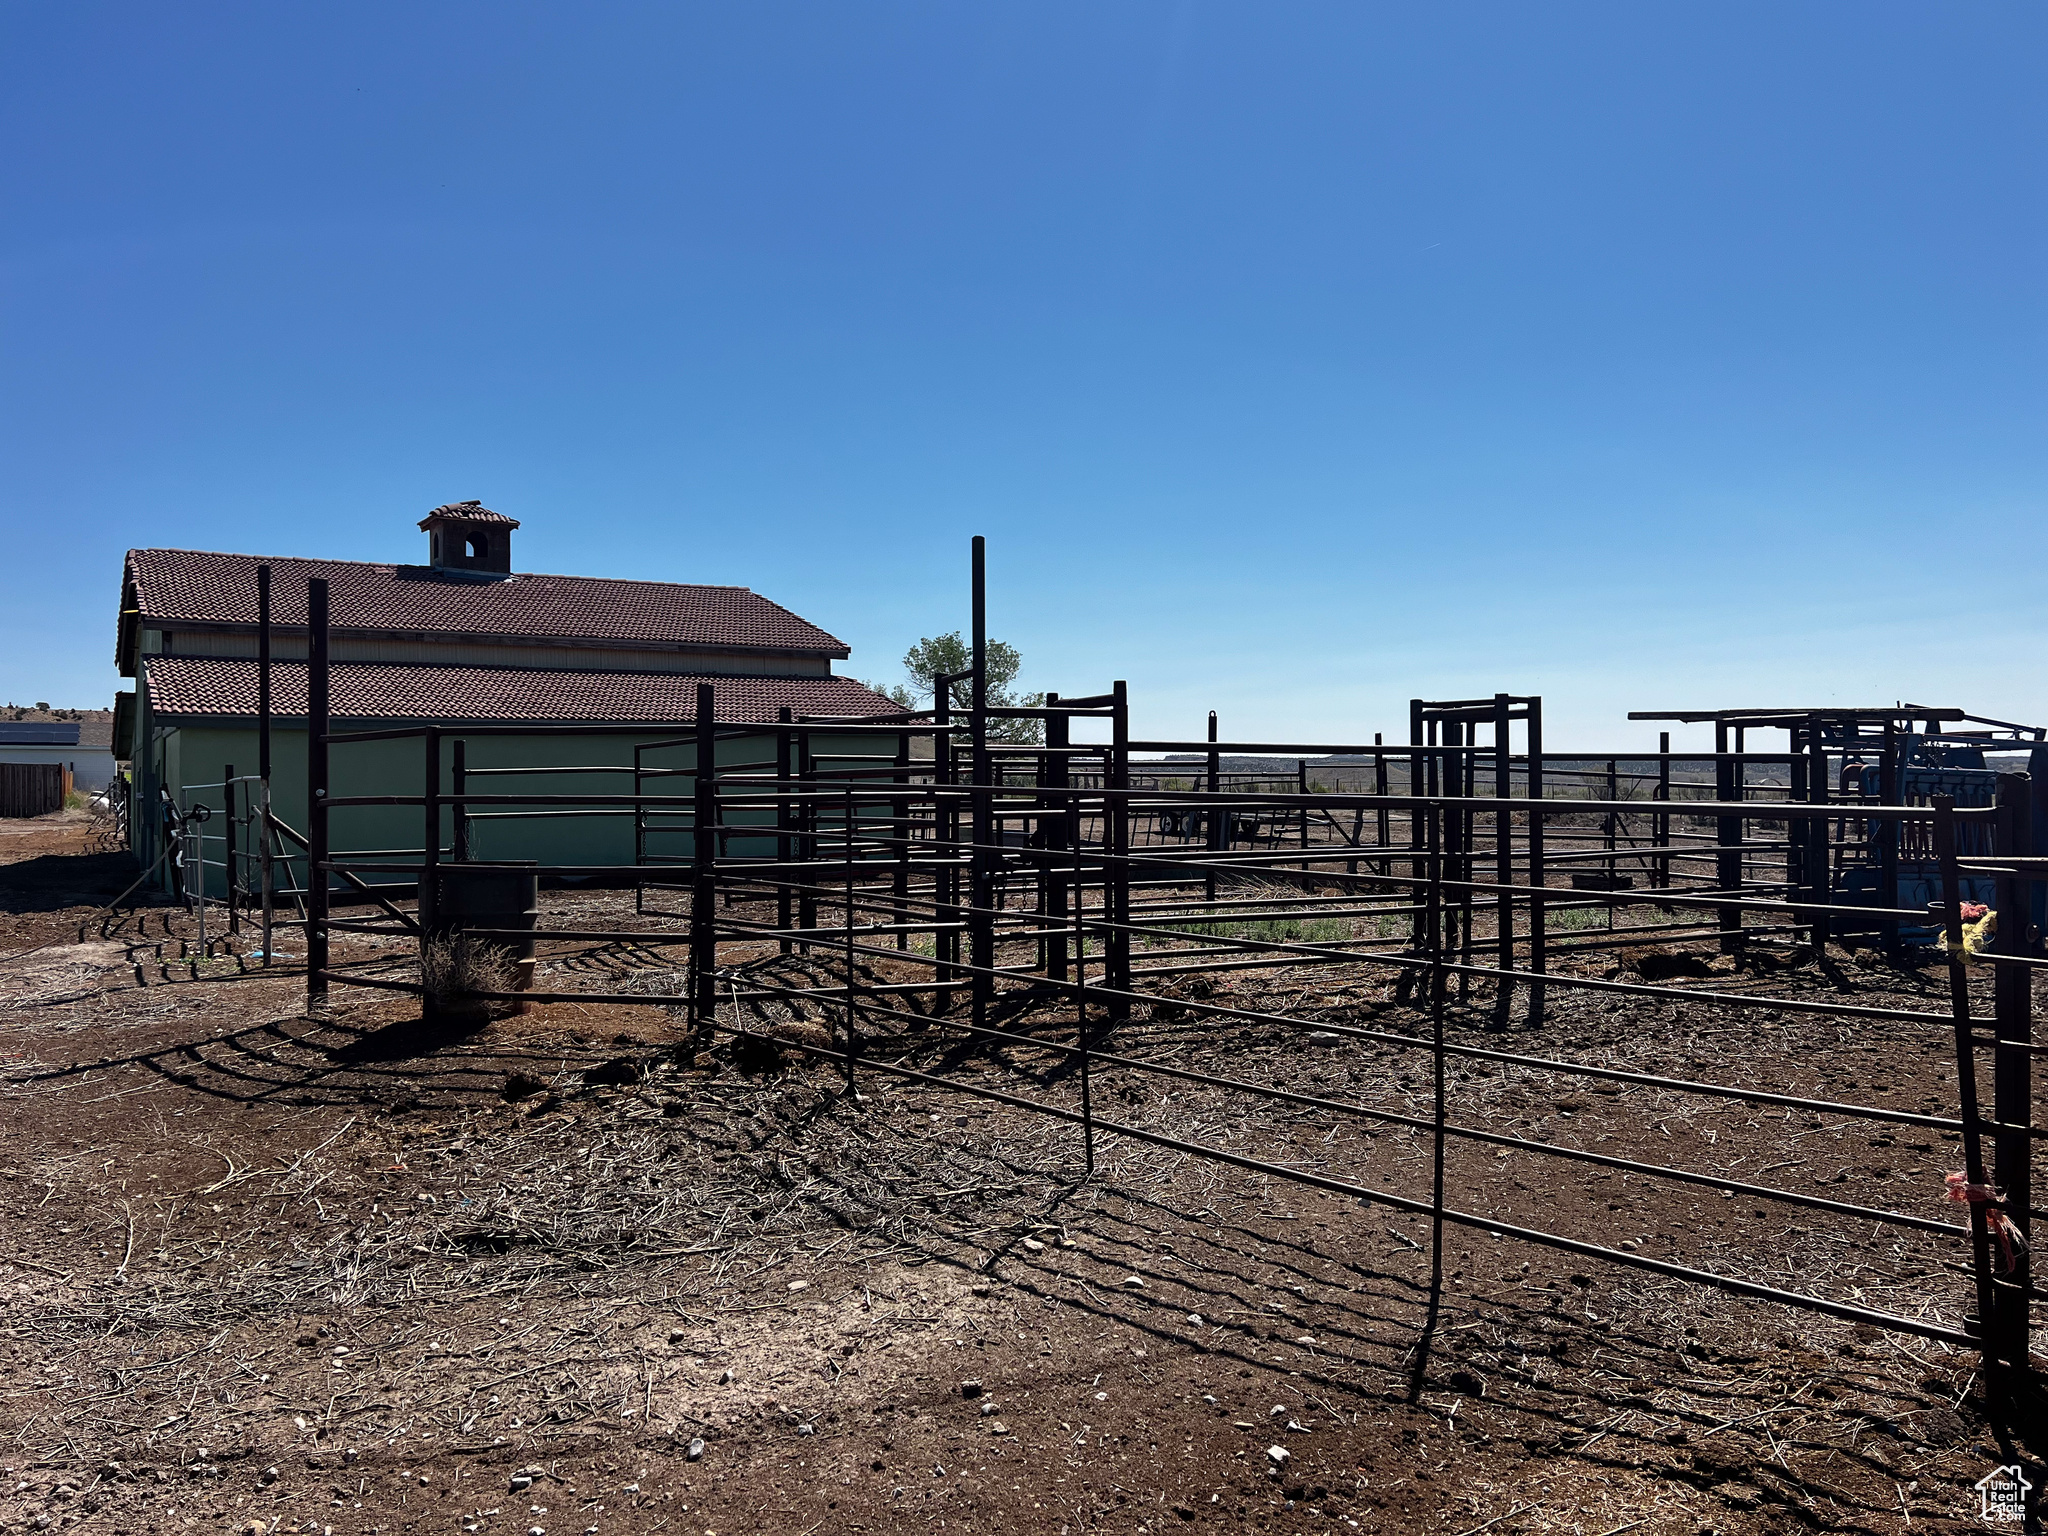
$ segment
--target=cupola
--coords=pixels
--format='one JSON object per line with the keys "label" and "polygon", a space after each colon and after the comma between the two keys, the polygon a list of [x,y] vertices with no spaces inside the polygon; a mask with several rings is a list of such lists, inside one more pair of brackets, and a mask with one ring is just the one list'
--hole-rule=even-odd
{"label": "cupola", "polygon": [[430,566],[438,571],[486,574],[511,574],[510,549],[512,531],[520,526],[518,521],[484,508],[475,500],[437,506],[418,526],[430,536]]}

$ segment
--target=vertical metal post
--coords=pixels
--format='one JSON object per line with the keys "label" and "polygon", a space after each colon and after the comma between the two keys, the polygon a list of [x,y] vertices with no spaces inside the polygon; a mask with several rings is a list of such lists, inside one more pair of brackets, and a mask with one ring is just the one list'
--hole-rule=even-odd
{"label": "vertical metal post", "polygon": [[[1671,877],[1671,863],[1668,851],[1671,845],[1671,818],[1668,810],[1660,810],[1653,818],[1653,843],[1663,851],[1656,860],[1654,878],[1659,890],[1669,890]],[[1671,797],[1671,767],[1670,732],[1660,732],[1659,743],[1657,797],[1660,802],[1668,802]]]}
{"label": "vertical metal post", "polygon": [[715,697],[713,684],[700,683],[697,687],[693,776],[693,844],[690,943],[692,996],[692,1022],[699,1031],[709,1030],[716,1016],[716,872],[717,834]]}
{"label": "vertical metal post", "polygon": [[223,786],[225,821],[223,832],[228,931],[230,935],[240,934],[240,922],[237,898],[238,875],[238,840],[236,834],[236,776],[233,764],[225,764],[223,771]]}
{"label": "vertical metal post", "polygon": [[[2012,1265],[1999,1278],[1995,1288],[1996,1311],[1986,1330],[1991,1346],[2015,1374],[2027,1369],[2029,1336],[2031,1161],[2032,971],[2017,961],[2038,951],[2030,931],[2029,881],[2001,872],[1995,885],[1999,924],[1992,953],[2008,960],[1994,968],[1994,1051],[1995,1179],[2008,1218],[2019,1230]],[[2022,772],[1997,775],[1994,854],[2002,858],[2027,857],[2031,852],[2031,776]]]}
{"label": "vertical metal post", "polygon": [[196,903],[197,927],[197,950],[199,958],[210,958],[207,924],[207,898],[203,824],[187,810],[185,844],[189,854],[190,871],[187,886]]}
{"label": "vertical metal post", "polygon": [[650,862],[648,846],[648,809],[643,797],[648,793],[647,746],[636,743],[633,747],[632,791],[635,798],[632,808],[634,847],[634,909],[637,914],[644,913],[647,881],[644,869]]}
{"label": "vertical metal post", "polygon": [[272,962],[274,946],[273,931],[274,889],[273,840],[269,781],[267,775],[259,779],[256,816],[259,842],[259,876],[261,884],[261,926],[263,965],[267,968]]}
{"label": "vertical metal post", "polygon": [[267,563],[258,565],[258,736],[259,754],[256,834],[259,869],[263,963],[266,968],[272,963],[273,937],[273,832],[270,801],[271,761],[271,568]]}
{"label": "vertical metal post", "polygon": [[1619,828],[1619,812],[1613,808],[1619,800],[1618,759],[1608,759],[1604,790],[1610,808],[1604,815],[1604,837],[1606,880],[1606,926],[1610,931],[1614,928],[1617,896],[1620,886],[1617,853]]}
{"label": "vertical metal post", "polygon": [[1068,967],[1068,940],[1066,929],[1070,890],[1063,852],[1070,847],[1078,848],[1077,815],[1072,799],[1059,793],[1071,784],[1068,749],[1071,744],[1070,719],[1059,707],[1059,694],[1047,693],[1046,708],[1055,712],[1046,719],[1046,793],[1042,798],[1047,808],[1058,807],[1056,815],[1049,815],[1043,824],[1047,876],[1045,966],[1050,980],[1064,980]]}
{"label": "vertical metal post", "polygon": [[1208,866],[1205,879],[1205,900],[1212,905],[1217,899],[1218,876],[1215,857],[1226,847],[1228,812],[1218,802],[1220,791],[1220,754],[1216,749],[1219,727],[1218,713],[1212,709],[1208,714],[1207,730],[1210,747],[1207,758],[1206,790],[1210,798],[1207,819]]}
{"label": "vertical metal post", "polygon": [[423,937],[438,930],[439,867],[441,842],[442,774],[441,732],[438,726],[427,726],[423,736],[423,803],[422,850],[417,901],[417,911]]}
{"label": "vertical metal post", "polygon": [[850,776],[845,782],[843,797],[845,899],[843,910],[843,959],[845,968],[843,1066],[846,1090],[849,1095],[857,1094],[855,1066],[860,1040],[857,1024],[857,990],[855,935],[856,909],[855,890],[857,873],[855,780]]}
{"label": "vertical metal post", "polygon": [[[1741,850],[1736,858],[1737,895],[1746,896],[1751,882],[1752,862],[1748,847],[1753,840],[1748,818],[1737,818],[1736,840]],[[1736,758],[1733,770],[1734,776],[1735,799],[1745,805],[1748,799],[1746,726],[1737,725],[1732,729],[1733,748]],[[1741,941],[1745,954],[1748,939],[1744,936]]]}
{"label": "vertical metal post", "polygon": [[1072,828],[1073,970],[1077,1024],[1077,1045],[1080,1055],[1081,1093],[1085,1164],[1087,1174],[1092,1177],[1095,1163],[1095,1146],[1092,1110],[1092,1072],[1086,970],[1085,899],[1083,889],[1083,850],[1079,829],[1082,823],[1082,798],[1079,789],[1075,789],[1068,795],[1069,819]]}
{"label": "vertical metal post", "polygon": [[[1421,820],[1422,810],[1417,802],[1426,794],[1432,761],[1421,749],[1424,742],[1423,700],[1411,698],[1409,717],[1409,743],[1415,750],[1409,755],[1407,793],[1410,798],[1408,810],[1408,827],[1411,855],[1409,862],[1411,888],[1418,887],[1425,878],[1426,862],[1424,855],[1425,829]],[[1411,919],[1411,947],[1420,952],[1427,948],[1427,918],[1423,911],[1417,910]],[[1427,903],[1415,903],[1419,908]]]}
{"label": "vertical metal post", "polygon": [[[1803,819],[1786,822],[1784,835],[1787,846],[1785,876],[1789,901],[1803,900],[1808,887],[1807,851],[1813,830],[1812,825]],[[1805,734],[1798,726],[1788,728],[1788,800],[1802,804],[1808,801],[1808,759]],[[1809,914],[1796,913],[1792,915],[1795,942],[1803,928],[1807,944],[1811,944],[1812,930],[1808,923]]]}
{"label": "vertical metal post", "polygon": [[307,841],[307,1012],[313,1016],[323,1012],[327,1002],[330,831],[328,799],[329,787],[329,586],[325,578],[309,578],[307,592],[309,634],[307,684],[308,818]]}
{"label": "vertical metal post", "polygon": [[[810,879],[812,867],[818,859],[819,812],[814,781],[817,771],[810,730],[802,730],[796,735],[797,773],[801,794],[796,807],[800,834],[797,840],[798,858],[803,870],[797,893],[797,928],[807,932],[817,927],[817,887]],[[810,951],[810,939],[798,940],[797,950],[806,954]]]}
{"label": "vertical metal post", "polygon": [[[792,732],[785,728],[776,732],[776,814],[776,859],[779,866],[776,879],[777,926],[784,932],[779,941],[779,952],[785,956],[791,953],[792,943],[787,935],[791,924],[792,908],[791,880],[792,840],[789,834],[794,820],[791,813],[791,797],[795,787],[791,782],[792,764]],[[794,717],[790,705],[778,708],[778,723],[786,728]]]}
{"label": "vertical metal post", "polygon": [[971,980],[972,1015],[975,1025],[985,1025],[987,1008],[993,996],[994,936],[993,920],[994,886],[991,846],[994,840],[991,760],[988,748],[985,541],[979,534],[972,539],[972,664],[970,703],[972,834],[969,928],[971,964],[976,968]]}
{"label": "vertical metal post", "polygon": [[[1376,844],[1383,856],[1373,862],[1375,870],[1382,875],[1386,874],[1390,867],[1383,854],[1391,839],[1391,809],[1383,803],[1376,810]],[[1375,751],[1374,794],[1384,800],[1389,794],[1389,781],[1385,751]],[[1375,733],[1374,744],[1377,749],[1383,746],[1383,733]]]}
{"label": "vertical metal post", "polygon": [[1473,818],[1467,802],[1471,793],[1470,770],[1473,755],[1465,749],[1476,736],[1476,726],[1469,727],[1457,719],[1444,719],[1441,724],[1442,764],[1440,781],[1445,798],[1456,798],[1458,805],[1447,810],[1443,822],[1444,870],[1458,888],[1447,904],[1450,921],[1446,934],[1446,952],[1456,954],[1462,966],[1457,975],[1458,998],[1462,1003],[1469,995],[1471,965],[1473,898],[1471,887],[1473,868],[1471,855]]}
{"label": "vertical metal post", "polygon": [[[1309,790],[1305,759],[1297,759],[1297,793],[1304,801],[1298,810],[1298,845],[1305,851],[1309,845],[1309,813],[1305,803]],[[1301,867],[1302,889],[1313,892],[1314,887],[1309,883],[1310,866],[1305,863]]]}
{"label": "vertical metal post", "polygon": [[[1896,910],[1899,903],[1898,854],[1902,826],[1894,821],[1869,822],[1867,836],[1877,842],[1879,870],[1879,905]],[[1882,752],[1879,770],[1879,798],[1881,805],[1892,806],[1900,804],[1901,780],[1899,757],[1899,737],[1894,720],[1887,719],[1884,725]],[[1900,949],[1899,920],[1885,917],[1879,924],[1882,946],[1888,954]]]}
{"label": "vertical metal post", "polygon": [[[1362,845],[1365,810],[1364,806],[1354,806],[1351,826],[1347,837],[1349,845],[1355,850]],[[1355,900],[1360,890],[1355,880],[1347,880],[1341,888],[1347,897]],[[1339,794],[1346,792],[1346,782],[1341,770],[1334,770],[1332,783]],[[1346,875],[1355,877],[1359,871],[1359,860],[1353,858],[1346,861]],[[1338,826],[1337,813],[1333,811],[1329,814],[1333,827]],[[1355,786],[1348,792],[1363,793],[1363,786]]]}
{"label": "vertical metal post", "polygon": [[1442,872],[1444,840],[1441,836],[1442,807],[1433,807],[1429,813],[1430,877],[1428,907],[1432,1038],[1433,1117],[1432,1152],[1432,1244],[1431,1248],[1432,1306],[1441,1292],[1447,1108],[1445,1044],[1445,987]]}
{"label": "vertical metal post", "polygon": [[1510,757],[1512,702],[1508,693],[1495,694],[1493,718],[1494,796],[1503,803],[1495,815],[1496,944],[1498,968],[1504,973],[1497,981],[1498,1024],[1505,1026],[1514,986],[1505,973],[1515,968],[1515,904],[1509,888],[1514,884],[1513,851],[1513,815],[1504,803],[1512,798]]}
{"label": "vertical metal post", "polygon": [[959,818],[957,801],[952,792],[956,778],[951,719],[951,683],[945,675],[934,678],[934,808],[936,853],[937,915],[940,926],[935,939],[935,978],[941,985],[935,999],[935,1010],[942,1015],[952,1008],[956,991],[947,984],[957,980],[960,954],[959,867]]}
{"label": "vertical metal post", "polygon": [[[1981,1142],[1981,1120],[1961,910],[1961,889],[1951,796],[1937,794],[1930,797],[1933,810],[1933,840],[1941,877],[1951,1013],[1954,1024],[1954,1047],[1958,1077],[1958,1104],[1967,1182],[1981,1188],[1989,1183]],[[1977,1301],[1976,1330],[1981,1338],[1992,1328],[1996,1307],[1986,1210],[1983,1205],[1972,1201],[1968,1206]]]}
{"label": "vertical metal post", "polygon": [[271,676],[271,566],[262,563],[257,570],[258,610],[258,697],[259,777],[267,784],[271,774],[271,709],[272,699]]}
{"label": "vertical metal post", "polygon": [[[1129,727],[1126,682],[1119,680],[1112,683],[1112,741],[1106,776],[1106,788],[1116,792],[1105,797],[1105,839],[1108,857],[1105,885],[1105,910],[1112,925],[1105,938],[1105,980],[1110,988],[1128,993],[1131,983],[1130,938],[1127,926],[1130,914],[1130,816]],[[1112,1023],[1129,1017],[1129,1000],[1119,997],[1111,999],[1106,1010]]]}
{"label": "vertical metal post", "polygon": [[895,868],[892,875],[892,923],[898,928],[894,947],[901,951],[909,949],[909,899],[911,846],[910,839],[910,803],[907,797],[910,757],[910,738],[907,731],[898,736],[894,763],[895,773],[893,781],[901,792],[890,800],[890,835],[894,843]]}
{"label": "vertical metal post", "polygon": [[[1465,803],[1458,816],[1459,869],[1456,877],[1462,884],[1458,899],[1461,911],[1460,963],[1468,968],[1473,964],[1477,895],[1473,889],[1477,868],[1477,812],[1470,806],[1478,788],[1476,776],[1478,720],[1467,720],[1454,727],[1456,743],[1462,748],[1457,760],[1458,792]],[[1458,994],[1461,1001],[1465,1000],[1473,983],[1469,971],[1459,975]]]}
{"label": "vertical metal post", "polygon": [[1036,852],[1026,854],[1027,865],[1032,872],[1034,945],[1035,957],[1031,968],[1049,975],[1050,940],[1047,921],[1051,908],[1051,872],[1043,856],[1051,831],[1052,819],[1045,791],[1050,781],[1049,755],[1042,751],[1035,758],[1032,770],[1032,812],[1023,844]]}
{"label": "vertical metal post", "polygon": [[[1830,887],[1829,854],[1829,825],[1824,819],[1809,822],[1806,844],[1805,887],[1808,901],[1822,906],[1828,902]],[[1809,801],[1815,804],[1825,804],[1831,801],[1825,739],[1821,721],[1817,718],[1812,722],[1809,744],[1812,759],[1808,779]],[[1816,960],[1823,958],[1831,928],[1830,915],[1823,911],[1811,912],[1811,940]]]}
{"label": "vertical metal post", "polygon": [[[441,740],[438,727],[427,726],[422,735],[422,842],[416,901],[416,910],[422,946],[442,938],[438,916],[440,825]],[[442,1016],[438,1002],[422,987],[420,1002],[422,1022],[430,1022]]]}
{"label": "vertical metal post", "polygon": [[[469,822],[464,797],[467,793],[466,770],[466,742],[459,738],[452,742],[452,757],[450,781],[451,797],[451,856],[455,862],[468,862],[471,858]],[[636,795],[638,786],[636,773]]]}
{"label": "vertical metal post", "polygon": [[[1736,817],[1721,815],[1716,818],[1717,839],[1716,886],[1724,896],[1737,897],[1741,896],[1743,823]],[[1739,800],[1737,771],[1740,765],[1729,760],[1729,728],[1724,720],[1715,722],[1716,800],[1724,803]],[[1739,954],[1743,947],[1741,909],[1724,906],[1718,910],[1719,948],[1723,954]]]}
{"label": "vertical metal post", "polygon": [[[1540,977],[1547,972],[1547,902],[1546,819],[1541,810],[1533,808],[1528,818],[1528,839],[1529,883],[1533,893],[1529,898],[1530,969]],[[1528,799],[1539,802],[1545,798],[1542,698],[1533,695],[1525,700]],[[1545,1006],[1544,983],[1531,982],[1528,1015],[1531,1024],[1542,1022]]]}

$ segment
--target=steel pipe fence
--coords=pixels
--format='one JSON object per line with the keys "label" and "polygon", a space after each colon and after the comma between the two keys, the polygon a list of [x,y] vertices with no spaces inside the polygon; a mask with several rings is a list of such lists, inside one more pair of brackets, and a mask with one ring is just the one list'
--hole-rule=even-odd
{"label": "steel pipe fence", "polygon": [[[1282,744],[1298,760],[1291,774],[1227,769],[1244,744],[1201,742],[1133,741],[1124,686],[1026,711],[990,707],[977,670],[964,719],[943,679],[933,708],[880,719],[719,720],[715,684],[701,687],[696,718],[669,729],[565,727],[581,737],[635,736],[617,762],[574,765],[603,791],[523,790],[519,770],[469,767],[467,742],[547,730],[457,724],[339,732],[326,717],[325,592],[314,591],[307,895],[308,1007],[322,1008],[333,985],[425,993],[419,982],[332,963],[330,933],[413,941],[430,929],[437,869],[469,860],[469,826],[483,818],[611,818],[632,827],[633,863],[536,865],[542,880],[606,873],[633,886],[635,927],[537,923],[531,930],[472,925],[474,939],[679,951],[674,992],[535,988],[475,994],[500,1003],[578,1001],[676,1009],[697,1036],[764,1035],[758,1008],[792,1006],[830,1022],[830,1046],[773,1037],[773,1045],[831,1063],[852,1086],[867,1071],[932,1084],[1074,1123],[1084,1173],[1109,1134],[1429,1217],[1433,1284],[1441,1289],[1443,1229],[1473,1226],[1601,1262],[1977,1349],[2008,1387],[2030,1371],[2033,1144],[2030,965],[2040,960],[2028,923],[2007,921],[1984,954],[1969,954],[1963,927],[1967,882],[1994,882],[1999,911],[2024,913],[2048,860],[2031,860],[2028,776],[2001,774],[1989,805],[1816,797],[1836,760],[1801,751],[1686,753],[1584,755],[1546,752],[1537,697],[1416,702],[1405,744]],[[1965,1224],[1625,1154],[1506,1134],[1462,1118],[1446,1065],[1460,1061],[1956,1136]],[[1746,1197],[1835,1222],[1858,1243],[1886,1228],[1957,1247],[1928,1261],[1917,1311],[1794,1289],[1738,1265],[1685,1264],[1485,1214],[1483,1184],[1455,1195],[1450,1152],[1469,1145]],[[1734,1021],[1822,1017],[1938,1030],[1956,1071],[1953,1112],[1931,1113],[1647,1072],[1452,1037],[1451,1011],[1490,990],[1483,1029],[1546,1024],[1546,993],[1589,991],[1718,1010]],[[1620,943],[1704,942],[1738,961],[1765,943],[1815,952],[1832,934],[1867,935],[1890,947],[1910,925],[1938,925],[1947,941],[1948,1007],[1896,1008],[1581,974],[1551,960]],[[1260,1156],[1096,1113],[1101,1075],[1163,1081],[1424,1138],[1431,1163],[1426,1195],[1293,1167],[1279,1142]],[[1329,1089],[1308,1092],[1134,1054],[1121,1031],[1144,1013],[1195,1019],[1220,1046],[1242,1029],[1310,1031],[1427,1063],[1428,1111],[1398,1111]],[[1427,1028],[1385,1029],[1261,1009],[1173,985],[1212,972],[1335,967],[1385,973]],[[1934,853],[1943,895],[1927,907],[1839,901],[1825,861],[1911,836]],[[330,795],[331,758],[365,742],[419,738],[427,775],[417,795]],[[941,1040],[1052,1063],[1079,1101],[910,1065]],[[333,816],[370,805],[419,808],[421,845],[374,856],[333,852]],[[991,721],[1042,721],[1038,744],[991,741]],[[335,896],[373,899],[382,918],[335,917]],[[1971,1001],[1971,965],[1993,968],[1990,1012]],[[1319,776],[1347,771],[1362,788],[1330,788]],[[1991,1101],[1979,1103],[1978,1072],[1988,1058]]]}

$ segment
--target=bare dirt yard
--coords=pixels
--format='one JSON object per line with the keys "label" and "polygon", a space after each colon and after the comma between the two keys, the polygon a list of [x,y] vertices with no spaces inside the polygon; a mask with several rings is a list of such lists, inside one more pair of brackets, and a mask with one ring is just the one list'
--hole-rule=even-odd
{"label": "bare dirt yard", "polygon": [[[405,995],[339,988],[329,1017],[308,1019],[295,957],[190,959],[183,912],[148,907],[110,926],[93,913],[134,876],[76,817],[0,825],[0,1287],[0,1521],[8,1530],[521,1533],[1158,1532],[1704,1533],[1982,1530],[1973,1484],[2003,1460],[1970,1353],[1449,1227],[1445,1295],[1426,1349],[1429,1226],[1402,1213],[1104,1133],[1090,1179],[1073,1125],[929,1084],[767,1053],[689,1043],[668,1008],[550,1004],[463,1030],[428,1030]],[[1969,1308],[1963,1243],[1487,1144],[1456,1143],[1448,1174],[1455,1204],[1496,1217],[1953,1323]],[[1939,1132],[1586,1082],[1473,1059],[1453,1067],[1455,1121],[1934,1216],[1958,1148]],[[1941,1031],[1559,990],[1547,1025],[1511,1034],[1511,1049],[1952,1114],[1954,1069]],[[1093,1084],[1104,1115],[1395,1193],[1427,1188],[1430,1143],[1416,1129],[1106,1068]],[[1104,1049],[1415,1114],[1428,1104],[1429,1059],[1391,1046],[1208,1019],[1166,1006],[1119,1028]],[[1382,969],[1226,972],[1208,995],[1392,1031],[1421,1027]],[[1077,1102],[1067,1059],[878,1025],[875,1056],[1064,1106]],[[1846,957],[1739,980],[1752,990],[1942,1007],[1943,973]],[[670,989],[680,950],[622,943],[543,957],[542,986]],[[1071,1004],[1021,1002],[1007,1026],[1071,1039]],[[612,925],[631,919],[630,898],[595,890],[548,901]],[[1492,1040],[1478,999],[1452,1019],[1459,1039]],[[768,1020],[792,1039],[821,1026],[816,1007]],[[762,952],[762,973],[805,968]]]}

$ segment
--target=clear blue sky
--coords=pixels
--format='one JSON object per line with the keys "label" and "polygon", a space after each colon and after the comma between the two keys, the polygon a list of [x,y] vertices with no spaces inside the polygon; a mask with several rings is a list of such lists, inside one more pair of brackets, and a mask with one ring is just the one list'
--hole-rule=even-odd
{"label": "clear blue sky", "polygon": [[1194,732],[1214,706],[1232,737],[1399,732],[1408,696],[1541,691],[1557,746],[1635,743],[1627,708],[1914,699],[2043,720],[2048,427],[2048,9],[2028,4],[888,5],[8,6],[0,27],[0,522],[8,568],[0,625],[0,699],[107,703],[121,551],[140,544],[382,560],[420,558],[415,520],[437,502],[474,497],[519,519],[525,569],[749,584],[845,637],[854,675],[891,680],[910,640],[966,624],[967,536],[991,538],[994,632],[1023,648],[1029,685],[1077,693],[1129,678],[1140,732]]}

